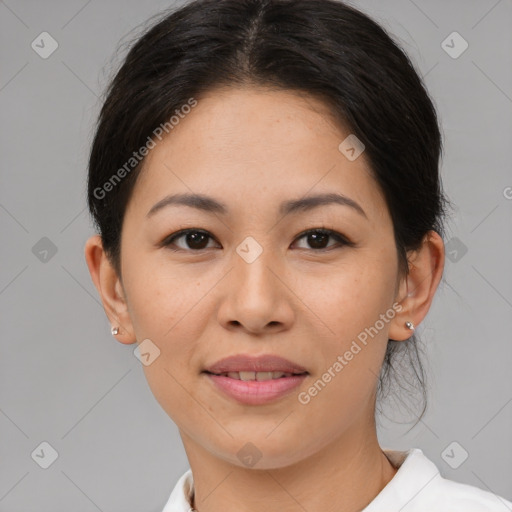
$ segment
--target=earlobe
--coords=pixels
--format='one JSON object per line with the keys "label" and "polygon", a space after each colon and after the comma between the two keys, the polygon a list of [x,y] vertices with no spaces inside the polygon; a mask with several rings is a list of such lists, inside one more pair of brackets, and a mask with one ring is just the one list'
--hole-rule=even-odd
{"label": "earlobe", "polygon": [[[133,344],[136,340],[128,310],[125,296],[121,281],[104,250],[100,235],[94,235],[88,239],[85,245],[84,250],[85,257],[91,277],[102,301],[104,309],[112,329],[111,333],[120,343]],[[113,330],[117,328],[117,333]]]}
{"label": "earlobe", "polygon": [[442,237],[435,231],[431,230],[425,236],[420,249],[408,254],[409,266],[409,273],[403,279],[400,285],[397,299],[402,308],[395,317],[389,331],[389,338],[398,341],[403,341],[410,338],[412,331],[405,322],[409,322],[416,327],[420,324],[430,309],[434,296],[443,273],[445,252]]}

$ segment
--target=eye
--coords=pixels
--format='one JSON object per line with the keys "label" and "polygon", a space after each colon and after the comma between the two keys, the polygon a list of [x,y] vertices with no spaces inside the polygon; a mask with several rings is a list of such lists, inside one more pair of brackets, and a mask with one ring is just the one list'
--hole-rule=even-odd
{"label": "eye", "polygon": [[329,229],[321,228],[313,228],[315,229],[310,229],[302,233],[297,239],[298,240],[306,237],[307,242],[317,251],[328,250],[332,249],[332,245],[325,247],[325,243],[330,237],[337,241],[340,245],[354,246],[354,243],[349,240],[338,232]]}
{"label": "eye", "polygon": [[[167,247],[173,251],[190,250],[197,252],[208,248],[208,239],[214,239],[207,231],[194,228],[189,228],[177,232],[166,238],[161,245]],[[355,244],[339,233],[330,229],[320,228],[313,228],[301,233],[295,240],[299,240],[307,237],[307,241],[315,251],[331,250],[333,246],[324,247],[330,236],[341,246],[354,246]],[[177,245],[176,241],[184,238],[185,247]]]}
{"label": "eye", "polygon": [[[182,230],[168,237],[162,242],[162,246],[165,246],[175,251],[191,249],[195,251],[199,251],[206,248],[208,238],[212,238],[208,232],[193,228]],[[180,239],[184,238],[186,244],[188,244],[188,247],[180,247],[176,249],[170,246],[175,245],[175,241]]]}

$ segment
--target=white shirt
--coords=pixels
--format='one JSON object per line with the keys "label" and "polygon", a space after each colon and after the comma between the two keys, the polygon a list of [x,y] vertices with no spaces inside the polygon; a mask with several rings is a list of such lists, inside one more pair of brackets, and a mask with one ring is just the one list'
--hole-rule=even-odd
{"label": "white shirt", "polygon": [[[381,491],[362,512],[512,512],[512,502],[492,493],[470,485],[456,482],[442,477],[436,465],[424,455],[421,449],[413,448],[407,451],[399,451],[387,449],[383,450],[394,466],[398,469],[395,475]],[[191,498],[193,491],[193,475],[189,468],[178,480],[162,512],[189,512],[191,508]]]}

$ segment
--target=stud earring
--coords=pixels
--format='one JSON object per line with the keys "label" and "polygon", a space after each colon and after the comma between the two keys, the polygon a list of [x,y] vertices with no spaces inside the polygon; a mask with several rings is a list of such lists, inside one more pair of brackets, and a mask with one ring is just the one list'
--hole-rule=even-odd
{"label": "stud earring", "polygon": [[414,324],[412,322],[408,321],[406,322],[405,323],[406,327],[409,328],[409,329],[414,331],[415,329]]}
{"label": "stud earring", "polygon": [[113,336],[118,334],[119,332],[119,328],[117,327],[112,327],[111,329],[111,333]]}

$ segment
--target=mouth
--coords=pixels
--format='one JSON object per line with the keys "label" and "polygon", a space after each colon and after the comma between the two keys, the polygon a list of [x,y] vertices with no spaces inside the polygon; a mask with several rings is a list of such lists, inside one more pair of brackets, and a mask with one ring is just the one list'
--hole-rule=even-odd
{"label": "mouth", "polygon": [[274,354],[253,355],[247,354],[235,354],[228,357],[226,357],[204,367],[203,372],[213,375],[221,375],[240,380],[267,380],[281,378],[284,376],[292,376],[307,373],[307,369],[298,363]]}
{"label": "mouth", "polygon": [[234,371],[214,373],[206,370],[202,372],[218,392],[219,390],[224,396],[234,400],[242,405],[261,406],[275,402],[286,397],[302,384],[309,374],[307,371],[301,372],[265,371]]}
{"label": "mouth", "polygon": [[302,384],[309,374],[305,367],[296,362],[275,354],[260,354],[256,356],[244,353],[229,356],[219,360],[203,369],[201,373],[207,377],[207,381],[225,396],[245,405],[263,405],[283,399]]}
{"label": "mouth", "polygon": [[271,371],[260,371],[256,372],[252,371],[235,371],[216,373],[208,371],[202,372],[210,375],[227,377],[232,379],[244,381],[262,381],[275,380],[309,374],[307,372],[293,372]]}

